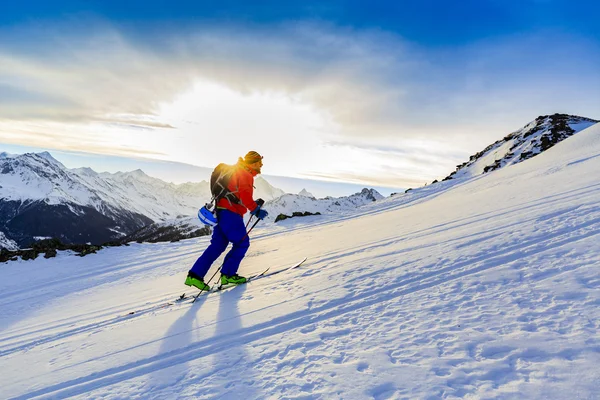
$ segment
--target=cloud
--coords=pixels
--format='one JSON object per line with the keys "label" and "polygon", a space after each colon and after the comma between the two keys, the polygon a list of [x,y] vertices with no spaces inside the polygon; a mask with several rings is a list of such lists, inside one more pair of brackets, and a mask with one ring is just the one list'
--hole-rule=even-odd
{"label": "cloud", "polygon": [[[321,132],[323,143],[341,154],[366,155],[378,166],[363,176],[354,172],[350,162],[334,174],[352,180],[381,179],[381,183],[402,180],[413,185],[445,176],[468,156],[544,113],[565,112],[588,116],[600,108],[600,61],[598,44],[575,37],[542,32],[484,39],[464,46],[425,48],[379,29],[359,30],[316,22],[291,22],[263,27],[232,25],[166,30],[157,35],[150,30],[135,33],[96,21],[86,21],[85,28],[45,26],[0,31],[0,37],[12,39],[0,43],[0,140],[12,143],[29,139],[84,152],[87,145],[109,154],[132,155],[138,153],[164,159],[167,153],[137,146],[159,136],[174,137],[182,126],[170,120],[161,120],[160,110],[201,81],[217,83],[248,97],[258,93],[281,93],[293,101],[311,106],[334,123],[335,129]],[[322,177],[333,176],[329,166],[309,172]],[[98,124],[115,131],[100,138]],[[383,175],[386,167],[400,172]],[[152,136],[135,130],[159,132]]]}
{"label": "cloud", "polygon": [[[15,103],[20,107],[0,109],[0,117],[13,119],[94,120],[111,113],[154,114],[160,102],[168,102],[199,79],[219,82],[243,93],[255,91],[281,91],[321,106],[344,125],[372,125],[374,119],[385,123],[391,114],[381,110],[395,107],[406,91],[396,82],[391,86],[389,79],[392,74],[405,74],[408,86],[409,73],[407,65],[414,62],[414,54],[402,54],[404,45],[399,39],[381,32],[359,32],[307,24],[296,24],[272,30],[218,29],[188,33],[173,33],[141,43],[139,38],[128,37],[115,29],[106,27],[94,35],[68,33],[64,36],[45,35],[38,46],[23,52],[16,45],[0,47],[0,83],[4,93],[3,103]],[[13,43],[20,43],[18,36]],[[48,48],[56,49],[49,54]]]}
{"label": "cloud", "polygon": [[[28,47],[26,52],[18,50],[19,34],[15,33],[14,45],[0,47],[0,88],[3,92],[3,105],[13,102],[20,107],[2,107],[0,118],[48,118],[63,120],[94,120],[112,113],[153,115],[161,102],[168,102],[199,79],[219,82],[243,93],[255,91],[281,91],[310,102],[327,111],[343,128],[345,135],[422,135],[414,128],[426,126],[433,127],[456,122],[470,110],[496,115],[499,108],[512,111],[523,107],[510,107],[510,102],[545,102],[530,89],[534,83],[537,92],[548,93],[550,86],[558,84],[568,97],[573,94],[568,85],[581,85],[582,79],[572,75],[576,70],[562,59],[545,51],[551,43],[539,37],[484,41],[460,48],[430,49],[419,48],[397,36],[376,30],[358,30],[314,23],[292,23],[269,28],[229,27],[167,33],[163,36],[134,37],[103,24],[90,30],[93,34],[69,31],[54,35],[44,34],[37,47]],[[583,67],[588,66],[588,74],[595,64],[586,62],[586,48],[553,38],[554,50],[576,51]]]}
{"label": "cloud", "polygon": [[302,174],[308,179],[312,179],[336,182],[340,181],[345,182],[368,186],[370,185],[394,188],[412,188],[419,187],[431,182],[433,180],[426,180],[420,179],[413,175],[416,178],[411,178],[411,175],[401,174],[394,170],[388,170],[392,173],[376,176],[365,174],[358,172],[317,173],[317,172]]}

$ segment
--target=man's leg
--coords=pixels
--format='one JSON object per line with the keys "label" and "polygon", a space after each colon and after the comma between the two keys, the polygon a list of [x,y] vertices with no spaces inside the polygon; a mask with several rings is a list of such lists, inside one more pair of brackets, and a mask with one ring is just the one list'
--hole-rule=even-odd
{"label": "man's leg", "polygon": [[222,228],[225,235],[229,241],[233,243],[233,247],[226,255],[222,270],[222,274],[230,276],[236,274],[240,264],[248,249],[250,243],[246,231],[242,216],[238,214],[226,210],[221,213],[220,218],[223,223]]}
{"label": "man's leg", "polygon": [[214,262],[225,250],[229,242],[226,236],[221,228],[221,224],[219,222],[214,229],[210,244],[203,253],[196,261],[190,270],[191,275],[197,278],[204,278],[204,277]]}

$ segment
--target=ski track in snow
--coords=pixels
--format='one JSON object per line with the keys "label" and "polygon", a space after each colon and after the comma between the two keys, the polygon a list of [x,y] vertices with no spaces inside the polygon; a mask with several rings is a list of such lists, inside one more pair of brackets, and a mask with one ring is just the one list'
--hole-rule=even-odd
{"label": "ski track in snow", "polygon": [[[82,259],[64,254],[55,259],[6,264],[0,297],[0,360],[2,397],[19,399],[40,398],[240,398],[245,398],[422,399],[492,398],[511,399],[594,399],[600,397],[600,274],[600,186],[593,177],[600,166],[597,155],[572,153],[562,143],[534,159],[472,180],[456,182],[446,191],[434,187],[367,206],[361,212],[334,218],[322,217],[316,225],[258,230],[241,271],[258,271],[267,264],[282,268],[308,256],[308,260],[302,267],[225,292],[201,296],[196,303],[183,302],[157,309],[189,289],[181,284],[186,271],[207,244],[206,238],[167,244],[112,248]],[[48,284],[38,290],[20,289],[25,267],[47,278]],[[588,137],[588,153],[599,147]]]}

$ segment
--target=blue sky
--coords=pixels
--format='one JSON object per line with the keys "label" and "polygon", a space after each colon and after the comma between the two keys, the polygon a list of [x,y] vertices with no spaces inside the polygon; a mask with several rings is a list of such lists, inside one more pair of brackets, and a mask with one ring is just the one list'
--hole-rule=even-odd
{"label": "blue sky", "polygon": [[544,29],[556,29],[598,37],[597,18],[600,7],[595,1],[535,0],[504,1],[500,0],[465,0],[456,2],[428,0],[418,1],[317,1],[183,1],[142,1],[138,0],[120,1],[91,0],[83,1],[39,1],[3,2],[0,20],[5,25],[17,25],[37,19],[59,19],[76,14],[88,13],[125,25],[155,24],[159,26],[219,22],[223,21],[258,24],[269,24],[291,21],[317,19],[340,25],[358,28],[376,28],[397,33],[408,39],[429,45],[439,45],[472,41],[482,37]]}
{"label": "blue sky", "polygon": [[[45,148],[70,167],[77,163],[110,171],[136,169],[149,161],[185,163],[208,168],[221,161],[233,162],[250,148],[265,154],[265,173],[304,179],[316,179],[353,185],[398,188],[415,187],[444,177],[471,155],[541,115],[562,112],[600,119],[600,31],[598,19],[600,8],[595,2],[538,0],[458,2],[426,1],[365,2],[361,1],[310,2],[242,1],[38,1],[4,2],[0,6],[0,150]],[[173,169],[171,181],[182,175]],[[98,155],[107,156],[99,166]]]}

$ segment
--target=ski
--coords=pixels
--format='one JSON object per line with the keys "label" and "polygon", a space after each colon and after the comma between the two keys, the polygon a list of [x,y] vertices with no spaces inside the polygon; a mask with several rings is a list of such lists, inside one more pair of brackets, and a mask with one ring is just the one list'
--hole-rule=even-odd
{"label": "ski", "polygon": [[[238,286],[238,285],[231,284],[229,285],[223,286],[219,284],[219,285],[214,286],[209,290],[202,290],[197,294],[196,294],[191,302],[192,304],[196,301],[198,297],[204,293],[206,294],[223,290],[231,287]],[[264,275],[270,268],[270,267],[265,270],[259,274],[253,275],[247,278],[247,282],[246,283],[256,278]],[[175,301],[181,301],[186,299],[185,294],[185,292],[181,297]]]}
{"label": "ski", "polygon": [[245,284],[262,276],[263,276],[269,271],[270,267],[258,274],[252,275],[248,277],[247,278],[246,282],[242,284],[228,284],[224,286],[220,284],[216,287],[216,291],[220,291]]}
{"label": "ski", "polygon": [[[173,300],[164,302],[146,309],[136,310],[123,315],[125,317],[135,315],[143,314],[160,309],[164,308],[192,299],[191,303],[193,303],[202,295],[223,291],[244,285],[245,284],[237,285],[229,285],[221,287],[220,284],[216,284],[209,290],[200,291],[196,294],[192,294],[184,293],[178,296]],[[257,274],[251,275],[248,279],[246,283],[274,275],[291,270],[300,266],[308,259],[304,258],[303,260],[289,267],[272,271],[270,267]]]}
{"label": "ski", "polygon": [[192,303],[194,303],[198,298],[198,297],[204,293],[208,294],[216,291],[214,287],[212,287],[208,290],[200,290],[200,291],[197,295],[196,294],[191,302]]}
{"label": "ski", "polygon": [[[297,263],[289,267],[272,271],[271,272],[271,267],[269,267],[260,273],[248,277],[246,282],[242,284],[234,285],[236,284],[231,284],[223,286],[219,284],[215,286],[209,291],[200,291],[196,296],[192,302],[193,303],[201,294],[206,293],[217,292],[226,290],[241,286],[253,281],[260,279],[278,274],[284,272],[289,271],[302,265],[307,259],[306,256],[304,259]],[[184,300],[185,298],[181,299]]]}
{"label": "ski", "polygon": [[[287,268],[277,270],[270,272],[270,267],[263,271],[262,273],[251,276],[248,278],[246,284],[253,281],[263,278],[268,277],[284,272],[289,271],[302,265],[307,259],[306,256],[303,260]],[[217,287],[217,290],[220,291],[240,286],[244,284],[238,285],[230,284],[232,285],[221,286]]]}

